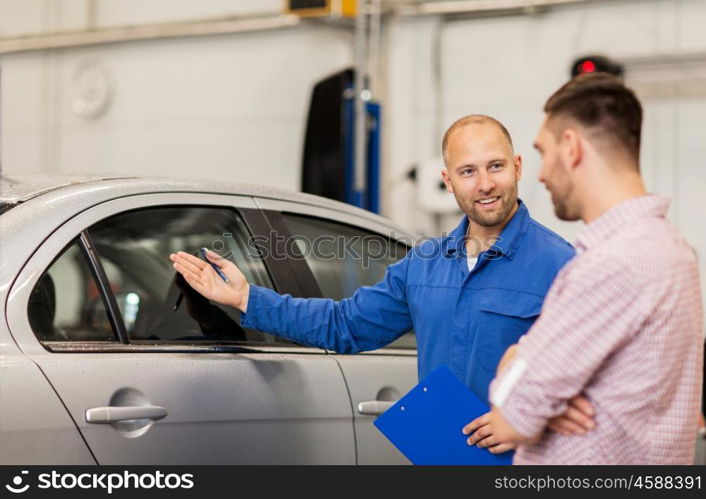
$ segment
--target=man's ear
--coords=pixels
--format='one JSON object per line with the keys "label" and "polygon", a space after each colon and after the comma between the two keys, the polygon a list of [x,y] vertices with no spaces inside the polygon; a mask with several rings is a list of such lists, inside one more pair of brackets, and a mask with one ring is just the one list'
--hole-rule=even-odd
{"label": "man's ear", "polygon": [[521,178],[522,174],[522,159],[521,155],[516,155],[514,158],[514,162],[516,170],[516,179],[518,182]]}
{"label": "man's ear", "polygon": [[567,128],[562,132],[561,141],[559,148],[559,153],[564,164],[570,168],[574,168],[581,162],[584,152],[580,134],[575,128]]}
{"label": "man's ear", "polygon": [[449,193],[453,193],[453,187],[451,183],[450,178],[446,169],[442,169],[441,173],[442,175],[443,180]]}

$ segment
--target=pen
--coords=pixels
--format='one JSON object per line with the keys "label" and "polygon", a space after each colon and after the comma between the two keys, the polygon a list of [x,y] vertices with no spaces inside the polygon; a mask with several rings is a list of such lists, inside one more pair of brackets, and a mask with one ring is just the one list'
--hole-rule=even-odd
{"label": "pen", "polygon": [[[206,254],[207,248],[203,247],[199,249],[203,257],[223,280],[226,284],[230,283],[228,279],[218,267],[207,259]],[[183,292],[180,292],[178,297],[174,305],[172,310],[175,311],[178,309],[184,297]]]}
{"label": "pen", "polygon": [[173,307],[173,311],[176,311],[180,305],[182,300],[183,300],[183,292],[180,292],[178,297]]}
{"label": "pen", "polygon": [[207,248],[203,247],[199,249],[203,257],[211,266],[227,285],[229,282],[228,278],[223,273],[218,266],[213,263],[207,258],[206,254]]}

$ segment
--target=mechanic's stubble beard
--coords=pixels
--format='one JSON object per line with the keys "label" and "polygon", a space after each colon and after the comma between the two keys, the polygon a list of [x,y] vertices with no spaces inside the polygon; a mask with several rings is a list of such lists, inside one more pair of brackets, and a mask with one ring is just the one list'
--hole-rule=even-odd
{"label": "mechanic's stubble beard", "polygon": [[508,191],[500,195],[501,197],[501,202],[498,208],[490,212],[485,212],[477,205],[476,200],[483,197],[491,197],[499,194],[497,192],[488,194],[488,196],[478,196],[470,199],[462,198],[454,189],[454,195],[458,204],[471,221],[480,226],[489,228],[502,224],[507,221],[517,204],[518,192],[518,186],[515,182]]}

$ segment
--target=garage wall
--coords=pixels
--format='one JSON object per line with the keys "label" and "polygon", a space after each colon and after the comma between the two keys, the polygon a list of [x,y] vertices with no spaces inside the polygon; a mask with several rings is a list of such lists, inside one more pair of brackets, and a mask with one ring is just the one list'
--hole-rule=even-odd
{"label": "garage wall", "polygon": [[[168,39],[1,55],[0,70],[2,77],[2,159],[4,172],[29,171],[77,173],[81,172],[205,177],[266,184],[291,189],[298,189],[305,123],[312,82],[352,64],[351,33],[338,27],[314,25],[310,27],[203,37]],[[218,1],[196,2],[103,0],[96,2],[91,17],[97,27],[256,14],[266,11],[277,14],[282,3],[251,0],[247,2]],[[77,28],[86,18],[86,2],[4,0],[0,5],[0,33],[17,35]],[[90,91],[108,92],[106,110],[95,116],[77,113],[85,97],[87,80],[99,78]]]}
{"label": "garage wall", "polygon": [[[517,152],[524,156],[524,174],[519,191],[534,217],[572,242],[583,224],[560,222],[554,215],[549,195],[537,179],[540,163],[532,144],[543,117],[542,108],[547,97],[568,79],[571,64],[576,57],[596,53],[608,55],[627,64],[626,81],[635,88],[645,107],[642,155],[642,168],[649,190],[672,196],[671,218],[697,252],[702,262],[706,262],[706,224],[702,221],[706,208],[703,194],[706,190],[706,44],[706,3],[701,0],[623,1],[562,8],[530,16],[512,16],[440,22],[432,19],[399,19],[389,27],[389,97],[387,103],[386,181],[386,213],[398,221],[428,234],[450,229],[458,222],[455,215],[433,218],[419,208],[424,189],[405,179],[405,172],[414,164],[439,170],[441,166],[438,149],[444,130],[458,117],[472,113],[487,113],[503,121],[513,136]],[[701,263],[701,281],[706,284],[706,263]]]}
{"label": "garage wall", "polygon": [[[389,48],[391,63],[390,91],[395,93],[387,103],[388,126],[387,163],[389,178],[397,177],[415,162],[438,155],[438,145],[445,130],[456,118],[469,113],[485,113],[495,116],[507,125],[525,162],[525,176],[521,183],[521,192],[536,217],[566,237],[572,238],[580,224],[567,224],[555,220],[548,195],[536,180],[540,160],[531,145],[542,118],[541,109],[547,97],[568,79],[570,65],[577,56],[600,53],[625,61],[654,58],[655,64],[671,55],[689,53],[706,58],[706,38],[701,27],[706,23],[706,3],[699,0],[665,1],[623,1],[560,8],[533,16],[521,15],[441,22],[437,27],[430,21],[420,30],[419,19],[401,20],[389,28],[395,39]],[[643,166],[651,189],[671,194],[677,193],[678,186],[658,181],[652,170],[674,169],[674,161],[665,166],[665,157],[656,157],[651,144],[643,156]],[[416,195],[411,188],[404,194],[391,193],[396,201],[387,204],[390,215],[412,225],[430,223],[422,214],[409,210],[404,200]],[[675,96],[676,100],[695,112],[679,118],[682,131],[702,132],[705,120],[692,106],[704,97],[693,94],[687,97]],[[655,126],[652,107],[654,99],[644,96],[647,115],[645,137],[670,143],[670,149],[677,149],[670,134],[659,136],[650,130]],[[695,78],[692,66],[679,72],[679,64],[674,64],[673,80]],[[698,221],[688,216],[678,221],[686,231]],[[416,45],[405,39],[413,38],[417,44],[439,48],[415,53]],[[405,187],[393,183],[392,191],[404,191]],[[693,177],[696,172],[686,171],[680,177]],[[698,147],[705,141],[697,140],[688,150]],[[628,83],[634,83],[628,70]],[[674,82],[665,82],[665,88]]]}
{"label": "garage wall", "polygon": [[280,12],[283,4],[282,0],[202,0],[196,1],[164,0],[0,0],[0,36],[7,38],[11,37],[70,31],[91,28],[103,28],[156,23],[192,21],[196,19],[206,19]]}

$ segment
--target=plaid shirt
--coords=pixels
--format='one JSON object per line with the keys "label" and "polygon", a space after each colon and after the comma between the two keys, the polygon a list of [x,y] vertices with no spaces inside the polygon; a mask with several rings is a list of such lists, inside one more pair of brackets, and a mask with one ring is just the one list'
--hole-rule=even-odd
{"label": "plaid shirt", "polygon": [[537,435],[547,424],[549,419],[566,411],[568,399],[580,393],[586,396],[596,409],[596,428],[583,435],[566,436],[546,430],[537,444],[518,448],[514,464],[692,464],[703,373],[703,318],[696,255],[665,218],[670,203],[666,197],[647,195],[619,203],[583,229],[577,239],[578,255],[562,269],[548,294],[539,319],[520,341],[515,358],[491,385],[491,399],[515,430],[526,436]]}

